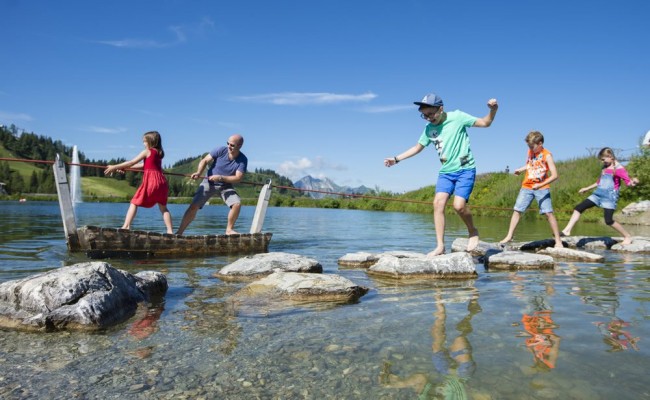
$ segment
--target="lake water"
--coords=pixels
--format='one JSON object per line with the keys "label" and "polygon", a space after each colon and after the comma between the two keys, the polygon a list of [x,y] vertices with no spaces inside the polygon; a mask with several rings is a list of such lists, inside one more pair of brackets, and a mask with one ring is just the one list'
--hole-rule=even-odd
{"label": "lake water", "polygon": [[[401,250],[430,252],[435,241],[431,215],[322,209],[269,208],[263,230],[274,234],[269,250],[294,253],[315,258],[323,265],[324,273],[341,275],[371,290],[355,304],[273,304],[233,311],[227,300],[245,284],[221,282],[212,273],[236,259],[232,256],[168,260],[110,260],[110,264],[133,273],[143,270],[159,270],[168,276],[169,289],[163,303],[153,305],[122,325],[103,333],[24,333],[0,330],[0,398],[12,398],[309,399],[407,399],[446,398],[463,393],[468,399],[650,399],[646,375],[650,362],[650,256],[604,251],[605,263],[559,263],[553,271],[504,272],[487,270],[477,263],[478,278],[464,281],[407,283],[370,278],[363,269],[339,269],[336,260],[348,252]],[[0,283],[86,260],[85,256],[68,254],[57,202],[0,202]],[[120,227],[128,204],[81,203],[77,208],[78,224]],[[225,206],[207,206],[188,229],[187,234],[222,233],[225,228]],[[506,233],[508,218],[475,218],[483,241],[498,241]],[[547,222],[522,220],[516,235],[517,240],[541,239],[550,236]],[[157,210],[139,210],[134,229],[163,231],[164,226]],[[578,224],[573,234],[610,235],[615,232],[601,224]],[[458,216],[448,216],[447,249],[454,238],[466,236]],[[237,228],[245,232],[251,224],[254,208],[244,207]],[[186,205],[170,205],[176,227]],[[643,228],[630,228],[635,234],[650,236]]]}

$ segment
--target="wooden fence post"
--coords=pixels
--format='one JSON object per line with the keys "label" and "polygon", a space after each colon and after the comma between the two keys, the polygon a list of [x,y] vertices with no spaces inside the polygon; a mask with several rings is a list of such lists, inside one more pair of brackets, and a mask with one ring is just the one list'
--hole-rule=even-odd
{"label": "wooden fence post", "polygon": [[77,230],[74,211],[71,197],[70,188],[65,169],[65,164],[57,153],[53,168],[57,192],[67,245],[69,250],[74,251],[80,250],[80,245]]}
{"label": "wooden fence post", "polygon": [[260,193],[253,220],[250,232],[251,234],[260,233],[262,229],[263,224],[271,193],[271,180],[269,179],[267,183],[263,187]]}

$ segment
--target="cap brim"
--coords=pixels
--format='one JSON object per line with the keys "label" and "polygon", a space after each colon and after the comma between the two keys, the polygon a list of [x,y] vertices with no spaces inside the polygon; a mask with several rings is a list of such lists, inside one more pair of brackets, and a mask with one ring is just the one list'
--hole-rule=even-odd
{"label": "cap brim", "polygon": [[443,104],[438,105],[426,103],[420,102],[414,102],[414,104],[420,106],[437,107],[441,107],[442,105]]}

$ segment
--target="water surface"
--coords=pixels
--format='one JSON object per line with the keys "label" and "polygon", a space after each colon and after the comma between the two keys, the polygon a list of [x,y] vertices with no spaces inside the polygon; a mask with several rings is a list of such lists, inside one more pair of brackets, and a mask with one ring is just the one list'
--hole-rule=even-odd
{"label": "water surface", "polygon": [[[355,304],[270,304],[234,311],[227,300],[245,284],[223,282],[211,275],[237,258],[230,256],[169,260],[110,260],[110,264],[133,273],[151,269],[166,273],[170,288],[163,302],[143,310],[124,324],[101,334],[63,333],[38,334],[0,331],[0,398],[94,398],[377,399],[445,398],[445,393],[464,393],[469,399],[631,399],[650,398],[647,384],[650,282],[649,256],[596,250],[605,257],[605,263],[559,263],[554,271],[503,272],[487,271],[477,263],[478,278],[464,281],[405,283],[371,278],[361,269],[338,269],[337,259],[347,253],[359,251],[380,252],[394,250],[429,252],[435,240],[431,215],[320,209],[269,208],[263,231],[274,232],[269,251],[284,251],[316,258],[324,266],[324,273],[339,274],[371,290]],[[0,283],[86,260],[84,255],[67,253],[58,203],[0,202]],[[79,224],[120,227],[128,204],[82,203],[76,208]],[[225,228],[225,206],[207,206],[188,229],[187,234],[221,233]],[[500,218],[475,218],[483,240],[497,241],[505,234],[509,220]],[[546,221],[522,220],[515,239],[532,240],[550,236]],[[164,232],[164,226],[157,210],[140,209],[133,228]],[[574,234],[612,235],[613,230],[601,224],[577,224]],[[466,234],[457,216],[448,216],[447,245]],[[244,233],[250,225],[254,209],[244,206],[238,227]],[[176,226],[186,206],[169,205]],[[631,228],[635,234],[649,236],[642,228]]]}

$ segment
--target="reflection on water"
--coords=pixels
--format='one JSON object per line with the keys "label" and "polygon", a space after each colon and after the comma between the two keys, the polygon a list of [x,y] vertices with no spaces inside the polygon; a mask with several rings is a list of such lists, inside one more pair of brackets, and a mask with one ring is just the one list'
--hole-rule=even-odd
{"label": "reflection on water", "polygon": [[[397,250],[428,252],[435,243],[431,215],[331,210],[269,208],[264,230],[275,233],[269,250],[295,253],[319,259],[326,273],[337,273],[371,290],[355,304],[326,304],[275,302],[242,305],[233,302],[244,283],[222,282],[212,275],[236,257],[165,260],[110,260],[112,265],[133,273],[149,269],[166,273],[170,287],[164,299],[139,309],[134,317],[117,328],[98,334],[77,333],[29,334],[0,330],[0,398],[225,398],[412,399],[416,398],[521,399],[649,399],[645,376],[650,350],[645,344],[650,332],[649,307],[650,255],[596,251],[605,256],[604,264],[560,262],[553,271],[491,272],[477,264],[478,278],[458,282],[430,281],[406,282],[370,277],[361,269],[338,269],[337,259],[347,253],[359,251],[379,252]],[[0,283],[88,259],[67,253],[57,203],[0,203]],[[82,203],[76,207],[80,224],[120,226],[127,205]],[[203,209],[187,233],[215,233],[225,229],[226,207],[210,206]],[[475,218],[484,240],[498,241],[507,230],[508,219]],[[548,235],[547,222],[522,220],[517,240],[542,239]],[[134,229],[160,229],[158,211],[142,209]],[[453,215],[448,220],[447,245],[466,234],[463,224]],[[608,227],[598,224],[582,224],[580,234],[610,235]],[[245,228],[252,221],[253,208],[243,208],[240,224]],[[171,214],[181,216],[186,206],[170,204]]]}

